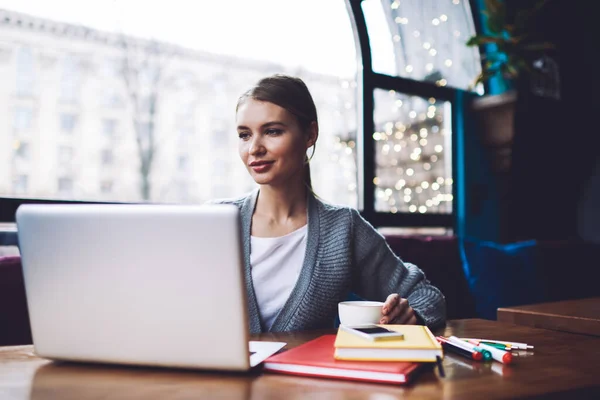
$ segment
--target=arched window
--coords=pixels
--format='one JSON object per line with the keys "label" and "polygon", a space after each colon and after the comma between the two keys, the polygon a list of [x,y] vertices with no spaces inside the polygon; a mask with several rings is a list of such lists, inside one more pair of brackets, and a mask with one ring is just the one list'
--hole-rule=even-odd
{"label": "arched window", "polygon": [[460,119],[458,111],[463,106],[457,102],[461,92],[473,90],[472,85],[481,69],[479,54],[476,49],[466,46],[466,41],[475,31],[468,0],[351,0],[352,9],[356,17],[364,67],[362,77],[364,120],[362,183],[363,214],[374,224],[380,226],[434,227],[451,228],[455,226],[455,199],[454,168],[455,128]]}

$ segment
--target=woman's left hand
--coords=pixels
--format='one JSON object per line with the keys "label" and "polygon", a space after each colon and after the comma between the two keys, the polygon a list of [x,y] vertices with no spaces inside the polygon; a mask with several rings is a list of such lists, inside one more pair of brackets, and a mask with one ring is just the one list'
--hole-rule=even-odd
{"label": "woman's left hand", "polygon": [[380,324],[388,324],[392,323],[397,324],[417,324],[416,314],[405,298],[401,298],[398,294],[390,294],[387,298],[382,308],[382,317],[380,320]]}

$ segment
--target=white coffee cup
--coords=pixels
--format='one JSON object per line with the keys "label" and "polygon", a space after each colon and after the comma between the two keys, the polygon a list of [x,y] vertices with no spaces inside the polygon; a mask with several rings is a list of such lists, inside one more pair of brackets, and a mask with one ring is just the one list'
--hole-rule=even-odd
{"label": "white coffee cup", "polygon": [[383,302],[371,301],[346,301],[338,303],[338,310],[340,323],[344,325],[378,324],[382,316],[382,310]]}

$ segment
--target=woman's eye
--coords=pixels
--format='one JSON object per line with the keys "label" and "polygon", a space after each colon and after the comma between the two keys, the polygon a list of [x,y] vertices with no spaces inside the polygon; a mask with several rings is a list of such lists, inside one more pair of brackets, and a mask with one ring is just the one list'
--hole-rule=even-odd
{"label": "woman's eye", "polygon": [[271,135],[278,135],[282,133],[283,131],[280,129],[268,129],[266,132],[266,134]]}
{"label": "woman's eye", "polygon": [[249,138],[250,136],[251,135],[247,132],[238,132],[238,135],[240,139],[245,140]]}

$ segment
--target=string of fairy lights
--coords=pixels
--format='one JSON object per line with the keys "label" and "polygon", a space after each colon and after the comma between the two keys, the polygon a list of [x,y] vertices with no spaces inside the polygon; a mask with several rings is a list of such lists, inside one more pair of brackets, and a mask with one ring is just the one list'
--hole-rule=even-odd
{"label": "string of fairy lights", "polygon": [[396,213],[397,212],[424,213],[428,212],[447,213],[452,212],[452,184],[450,158],[451,152],[446,150],[450,146],[451,132],[447,117],[450,106],[448,102],[438,103],[435,98],[426,99],[416,96],[410,96],[392,91],[377,89],[375,93],[376,108],[375,112],[376,122],[372,137],[375,142],[376,166],[374,182],[375,186],[375,211]]}
{"label": "string of fairy lights", "polygon": [[[434,99],[428,99],[380,89],[374,91],[375,108],[374,113],[375,131],[372,135],[375,145],[375,210],[380,212],[439,213],[451,213],[453,200],[452,159],[451,103]],[[429,1],[387,0],[390,8],[385,10],[391,25],[390,33],[395,47],[396,75],[429,82],[438,86],[452,85],[456,87],[467,88],[479,72],[479,59],[464,43],[473,32],[468,5],[462,0],[433,0]],[[355,142],[336,139],[334,158],[343,166],[355,157]],[[355,183],[348,183],[348,191],[356,190]]]}
{"label": "string of fairy lights", "polygon": [[464,0],[431,0],[421,1],[399,0],[383,0],[382,4],[389,1],[390,7],[383,10],[388,16],[390,32],[395,49],[396,69],[399,76],[431,82],[438,86],[451,86],[467,89],[481,70],[477,49],[465,45],[468,37],[475,33],[469,4]]}
{"label": "string of fairy lights", "polygon": [[[385,212],[436,213],[452,213],[453,190],[451,150],[451,103],[377,89],[375,93],[375,131],[372,136],[375,143],[376,159],[375,186],[376,210]],[[402,53],[396,52],[396,67],[398,75],[414,79],[431,82],[438,86],[451,86],[467,88],[479,72],[479,59],[464,43],[475,28],[469,24],[470,13],[469,6],[462,0],[430,1],[426,2],[418,1],[390,0],[388,13],[394,22],[391,26],[392,41]]]}

